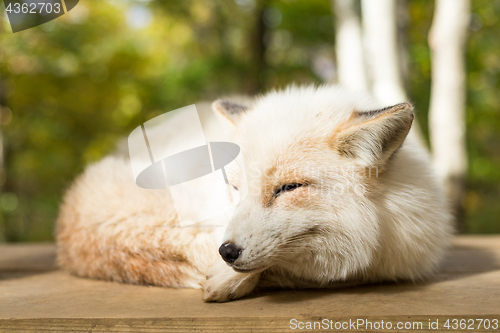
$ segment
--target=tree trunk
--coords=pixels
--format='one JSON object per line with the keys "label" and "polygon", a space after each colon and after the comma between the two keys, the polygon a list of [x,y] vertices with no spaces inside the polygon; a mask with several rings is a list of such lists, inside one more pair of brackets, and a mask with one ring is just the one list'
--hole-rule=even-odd
{"label": "tree trunk", "polygon": [[[374,96],[382,103],[388,106],[403,102],[408,100],[403,78],[402,67],[403,60],[400,58],[402,53],[401,48],[405,46],[398,42],[401,38],[398,35],[398,22],[396,14],[396,0],[361,0],[362,7],[363,29],[365,38],[368,69],[372,83],[372,91]],[[414,121],[409,135],[414,137],[423,145],[425,145],[418,122]],[[398,8],[399,12],[403,9]]]}
{"label": "tree trunk", "polygon": [[429,42],[432,53],[432,80],[429,119],[430,138],[432,149],[433,160],[437,171],[444,181],[451,203],[459,223],[462,219],[462,212],[461,203],[465,190],[465,180],[467,169],[465,110],[466,93],[465,46],[470,10],[469,0],[436,0],[434,17],[429,37]]}
{"label": "tree trunk", "polygon": [[338,78],[339,83],[347,87],[358,90],[368,90],[368,84],[363,54],[362,32],[359,17],[357,13],[355,0],[331,0],[331,6],[334,10],[336,29],[336,51]]}
{"label": "tree trunk", "polygon": [[367,61],[371,75],[373,86],[373,93],[378,100],[387,105],[398,103],[406,100],[406,96],[400,71],[399,52],[397,42],[397,29],[395,0],[362,0],[362,12],[364,31],[367,48]]}

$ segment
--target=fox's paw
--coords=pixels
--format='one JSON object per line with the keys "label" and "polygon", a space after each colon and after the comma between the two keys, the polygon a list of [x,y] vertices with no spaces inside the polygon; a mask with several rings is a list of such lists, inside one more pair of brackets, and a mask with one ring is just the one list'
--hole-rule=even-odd
{"label": "fox's paw", "polygon": [[203,293],[202,297],[204,302],[225,302],[245,296],[252,292],[260,279],[261,273],[237,273],[223,262],[218,262],[209,269],[208,275],[204,281],[200,283]]}

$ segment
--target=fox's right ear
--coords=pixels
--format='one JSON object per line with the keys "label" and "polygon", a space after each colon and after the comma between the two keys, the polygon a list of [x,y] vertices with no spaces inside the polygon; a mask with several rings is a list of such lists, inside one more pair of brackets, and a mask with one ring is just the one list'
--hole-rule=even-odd
{"label": "fox's right ear", "polygon": [[241,115],[246,112],[249,108],[246,106],[227,100],[220,100],[222,99],[214,101],[212,105],[213,109],[233,124],[236,124]]}
{"label": "fox's right ear", "polygon": [[340,155],[349,158],[359,164],[365,166],[383,166],[401,145],[409,132],[414,118],[413,107],[410,103],[403,103],[378,110],[360,112],[354,111],[348,121],[336,131],[333,142]]}

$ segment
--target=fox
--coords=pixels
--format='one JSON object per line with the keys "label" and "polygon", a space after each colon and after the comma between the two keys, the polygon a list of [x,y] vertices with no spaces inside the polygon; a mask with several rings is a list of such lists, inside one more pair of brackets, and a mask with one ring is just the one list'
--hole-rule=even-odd
{"label": "fox", "polygon": [[[208,133],[239,145],[244,162],[243,166],[228,173],[228,191],[247,193],[238,200],[235,194],[230,219],[221,227],[179,227],[178,216],[168,192],[141,188],[136,185],[126,156],[111,155],[88,167],[69,188],[61,205],[56,227],[57,259],[59,266],[77,276],[126,283],[152,285],[164,287],[201,289],[203,302],[225,302],[244,297],[258,290],[320,288],[392,281],[422,281],[436,272],[449,244],[454,231],[452,218],[441,182],[434,173],[428,151],[409,133],[414,119],[414,106],[407,102],[390,106],[382,105],[367,93],[352,91],[337,85],[292,85],[245,101],[221,99],[201,107],[200,114]],[[198,190],[211,196],[210,188]]]}

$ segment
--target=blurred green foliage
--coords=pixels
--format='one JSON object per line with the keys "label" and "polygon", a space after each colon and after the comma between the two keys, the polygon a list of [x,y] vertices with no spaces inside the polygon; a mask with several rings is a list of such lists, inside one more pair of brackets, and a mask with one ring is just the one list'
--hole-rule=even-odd
{"label": "blurred green foliage", "polygon": [[[101,1],[83,0],[68,14],[41,26],[13,34],[1,6],[0,39],[0,102],[3,106],[2,121],[5,175],[0,175],[0,241],[28,241],[51,240],[58,207],[65,189],[87,164],[98,160],[115,148],[117,141],[143,122],[160,114],[195,102],[233,93],[256,93],[291,83],[319,83],[334,76],[334,36],[333,21],[328,0],[271,0],[265,1],[245,0],[213,1],[191,0],[171,2],[110,0]],[[500,1],[473,0],[467,58],[469,91],[467,115],[470,168],[466,201],[466,231],[484,233],[500,232],[500,128],[498,82],[500,67]],[[432,20],[433,2],[408,1],[409,92],[419,111],[419,120],[426,135],[430,85],[430,54],[427,43],[427,35]]]}

